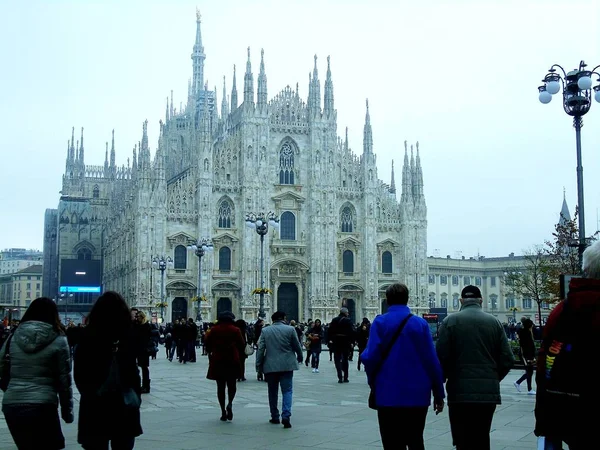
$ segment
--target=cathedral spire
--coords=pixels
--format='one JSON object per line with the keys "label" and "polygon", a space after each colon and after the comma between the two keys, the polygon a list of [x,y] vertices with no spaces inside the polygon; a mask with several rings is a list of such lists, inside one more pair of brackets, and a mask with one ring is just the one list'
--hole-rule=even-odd
{"label": "cathedral spire", "polygon": [[571,221],[571,217],[570,213],[566,199],[566,191],[563,187],[563,201],[560,213],[559,224],[560,225],[565,225],[566,221]]}
{"label": "cathedral spire", "polygon": [[267,79],[265,71],[264,56],[264,49],[261,49],[261,58],[260,69],[257,82],[257,105],[260,110],[266,109],[268,97],[267,94]]}
{"label": "cathedral spire", "polygon": [[72,127],[72,131],[71,144],[69,149],[68,158],[69,162],[73,163],[75,159],[75,148],[74,127]]}
{"label": "cathedral spire", "polygon": [[348,131],[348,127],[346,127],[345,130],[345,135],[344,148],[347,152],[349,149],[349,144]]}
{"label": "cathedral spire", "polygon": [[324,113],[327,118],[332,117],[334,112],[334,97],[333,86],[330,67],[330,55],[327,58],[327,71],[325,84],[324,91]]}
{"label": "cathedral spire", "polygon": [[373,154],[373,144],[372,129],[370,119],[369,104],[367,98],[366,103],[366,112],[364,129],[363,138],[363,154]]}
{"label": "cathedral spire", "polygon": [[[211,120],[208,102],[208,95],[204,95],[204,102],[202,110],[201,124],[201,128],[203,135],[204,139],[206,140],[210,138],[210,129],[211,131],[210,124]],[[208,82],[205,86],[205,90],[208,91]]]}
{"label": "cathedral spire", "polygon": [[191,58],[193,62],[193,77],[192,88],[195,99],[202,89],[204,81],[203,77],[204,73],[204,63],[206,56],[204,53],[204,48],[202,44],[201,27],[201,15],[198,9],[196,12],[196,37]]}
{"label": "cathedral spire", "polygon": [[137,159],[137,154],[135,144],[134,146],[132,156],[132,178],[135,178],[137,173],[137,164],[138,166]]}
{"label": "cathedral spire", "polygon": [[114,137],[114,128],[112,131],[112,143],[110,157],[110,166],[113,171],[116,167],[115,161],[116,159],[115,140]]}
{"label": "cathedral spire", "polygon": [[412,198],[412,180],[409,163],[407,141],[404,141],[405,152],[404,156],[404,160],[402,174],[402,185],[401,202],[406,202]]}
{"label": "cathedral spire", "polygon": [[246,66],[246,70],[244,78],[244,102],[243,102],[246,107],[250,107],[254,106],[254,95],[253,76],[251,66],[250,51],[250,47],[248,47],[248,57]]}
{"label": "cathedral spire", "polygon": [[310,83],[309,96],[309,109],[312,113],[313,117],[321,113],[320,82],[318,77],[317,60],[317,56],[315,53],[314,58],[314,67]]}
{"label": "cathedral spire", "polygon": [[82,166],[84,166],[84,138],[83,133],[84,129],[82,126],[81,131],[81,136],[79,154],[79,164]]}
{"label": "cathedral spire", "polygon": [[397,193],[396,192],[395,180],[394,167],[394,160],[392,160],[391,175],[391,180],[389,192],[393,194]]}
{"label": "cathedral spire", "polygon": [[229,114],[229,106],[227,101],[226,80],[225,76],[223,76],[223,97],[221,107],[221,115],[223,120],[227,120],[226,119]]}
{"label": "cathedral spire", "polygon": [[173,90],[171,90],[170,94],[170,105],[169,114],[170,118],[173,118],[174,116],[173,97]]}
{"label": "cathedral spire", "polygon": [[417,140],[416,145],[416,154],[415,173],[414,177],[415,187],[413,188],[416,192],[415,196],[420,199],[424,196],[423,189],[423,177],[421,164],[420,160],[419,143]]}
{"label": "cathedral spire", "polygon": [[104,173],[106,177],[108,175],[109,163],[109,155],[108,144],[108,140],[106,143],[105,157],[104,168]]}
{"label": "cathedral spire", "polygon": [[168,122],[170,117],[169,116],[169,99],[167,96],[166,101],[166,106],[165,119],[165,123],[167,123]]}
{"label": "cathedral spire", "polygon": [[233,69],[233,79],[232,83],[231,104],[231,110],[232,112],[236,110],[238,106],[238,95],[236,85],[237,84],[236,79],[236,67],[234,64]]}

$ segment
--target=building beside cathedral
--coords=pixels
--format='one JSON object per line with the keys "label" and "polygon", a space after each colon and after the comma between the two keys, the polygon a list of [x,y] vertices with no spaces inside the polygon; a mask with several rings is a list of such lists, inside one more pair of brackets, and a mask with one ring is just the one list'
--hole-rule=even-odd
{"label": "building beside cathedral", "polygon": [[[404,281],[415,295],[425,299],[428,287],[426,253],[427,215],[418,145],[404,146],[401,193],[398,202],[392,165],[389,185],[379,179],[368,102],[366,106],[362,153],[359,157],[351,150],[346,129],[345,138],[339,138],[332,72],[328,57],[323,92],[316,55],[306,100],[299,95],[298,88],[285,87],[269,98],[265,54],[261,51],[258,75],[255,84],[250,48],[239,98],[234,67],[231,89],[224,81],[220,104],[216,90],[209,90],[204,79],[205,56],[198,15],[192,58],[193,79],[189,85],[187,104],[177,111],[168,100],[165,117],[161,122],[157,150],[152,158],[147,132],[148,122],[143,122],[141,138],[126,166],[117,167],[114,130],[111,145],[107,143],[104,166],[85,165],[83,128],[77,143],[74,131],[68,144],[66,167],[58,209],[46,212],[45,259],[57,281],[44,284],[63,293],[69,285],[76,304],[87,309],[99,293],[91,289],[100,275],[101,289],[121,291],[131,305],[156,312],[162,297],[167,301],[163,320],[197,316],[195,298],[198,286],[198,258],[187,247],[201,238],[211,238],[215,250],[202,258],[201,290],[206,298],[200,307],[203,320],[214,320],[220,311],[229,310],[249,321],[257,317],[259,296],[250,294],[260,285],[260,235],[245,226],[246,214],[273,211],[280,220],[280,228],[271,228],[264,242],[264,285],[272,291],[265,297],[267,317],[277,308],[286,311],[288,319],[333,318],[342,304],[347,305],[356,321],[379,314],[385,308],[384,291],[392,282]],[[170,257],[174,264],[163,272],[152,267],[154,257]],[[85,282],[71,274],[85,271]],[[81,285],[91,292],[78,292]]]}

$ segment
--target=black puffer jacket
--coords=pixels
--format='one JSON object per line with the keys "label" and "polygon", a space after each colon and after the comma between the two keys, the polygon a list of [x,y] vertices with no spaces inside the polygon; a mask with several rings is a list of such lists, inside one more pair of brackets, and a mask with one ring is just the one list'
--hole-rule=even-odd
{"label": "black puffer jacket", "polygon": [[437,343],[437,351],[447,383],[446,388],[448,396],[448,403],[484,403],[501,404],[500,381],[508,374],[514,363],[514,358],[502,325],[495,317],[483,311],[478,300],[469,300],[464,302],[460,311],[450,315],[444,320],[439,330],[439,337]]}

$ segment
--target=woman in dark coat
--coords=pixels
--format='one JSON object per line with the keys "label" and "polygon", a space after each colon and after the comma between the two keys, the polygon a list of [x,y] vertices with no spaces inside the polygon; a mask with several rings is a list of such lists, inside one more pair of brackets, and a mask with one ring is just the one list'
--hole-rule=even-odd
{"label": "woman in dark coat", "polygon": [[98,393],[107,380],[115,352],[118,365],[120,382],[123,389],[133,389],[141,403],[140,375],[136,364],[136,344],[133,333],[131,316],[127,304],[120,294],[109,291],[99,297],[87,318],[88,325],[84,330],[74,355],[74,380],[81,395],[78,428],[78,441],[85,450],[108,449],[109,440],[113,449],[128,450],[133,449],[136,437],[142,434],[139,407],[128,407],[122,404],[122,398],[105,396]]}
{"label": "woman in dark coat", "polygon": [[142,311],[137,311],[135,320],[133,326],[134,337],[136,350],[137,363],[141,370],[142,378],[142,383],[141,392],[144,394],[150,393],[150,379],[149,364],[150,356],[154,351],[154,342],[152,336],[152,329],[150,324],[147,320],[145,313]]}
{"label": "woman in dark coat", "polygon": [[[207,378],[217,382],[217,396],[222,413],[220,421],[233,420],[232,403],[236,393],[236,380],[242,376],[242,365],[245,346],[243,337],[238,327],[234,325],[235,317],[232,312],[224,312],[219,316],[217,324],[211,327],[210,332],[206,334],[205,343],[209,359],[209,366]],[[225,404],[225,391],[227,387],[229,403]]]}
{"label": "woman in dark coat", "polygon": [[313,373],[319,373],[319,368],[320,356],[322,349],[322,343],[324,336],[324,331],[320,320],[318,319],[314,321],[314,326],[310,330],[307,335],[307,337],[310,342],[309,348],[308,349],[312,356],[311,365]]}
{"label": "woman in dark coat", "polygon": [[518,331],[519,342],[521,350],[521,355],[525,368],[525,373],[513,384],[519,393],[521,391],[520,384],[526,380],[527,384],[528,394],[533,395],[537,394],[532,387],[532,379],[535,366],[536,350],[533,334],[533,326],[534,324],[532,320],[524,317],[521,321],[523,326]]}

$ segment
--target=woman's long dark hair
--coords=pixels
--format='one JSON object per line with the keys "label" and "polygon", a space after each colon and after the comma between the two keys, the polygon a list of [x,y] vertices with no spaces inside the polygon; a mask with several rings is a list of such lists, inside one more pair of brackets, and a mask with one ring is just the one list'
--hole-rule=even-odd
{"label": "woman's long dark hair", "polygon": [[30,321],[40,321],[52,325],[55,332],[63,333],[63,330],[60,321],[57,307],[54,301],[46,297],[41,297],[36,299],[31,303],[20,322],[23,323]]}
{"label": "woman's long dark hair", "polygon": [[125,300],[119,293],[112,291],[107,291],[98,298],[87,317],[87,329],[98,336],[105,336],[111,339],[118,339],[126,336],[132,328],[132,322],[129,308]]}

